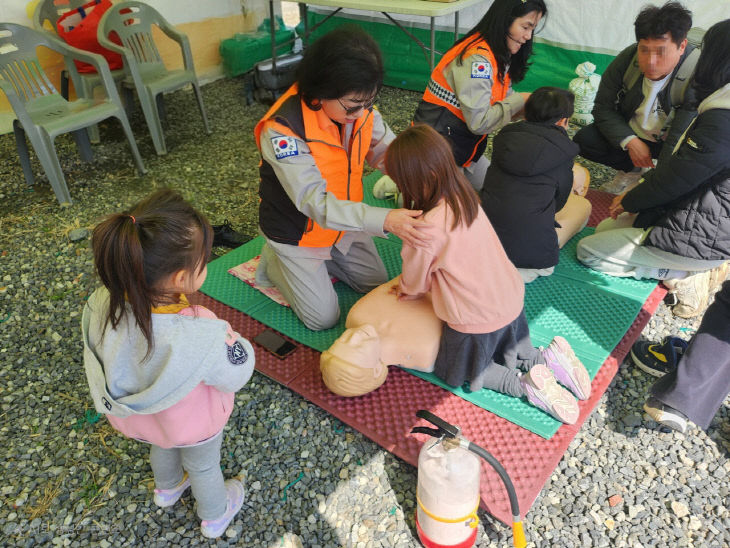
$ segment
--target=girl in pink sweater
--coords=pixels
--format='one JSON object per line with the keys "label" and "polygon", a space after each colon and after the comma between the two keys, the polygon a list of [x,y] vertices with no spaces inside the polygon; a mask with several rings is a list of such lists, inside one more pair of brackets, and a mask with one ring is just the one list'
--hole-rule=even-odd
{"label": "girl in pink sweater", "polygon": [[229,324],[205,308],[190,305],[185,296],[198,290],[205,279],[213,232],[207,220],[176,193],[166,188],[151,195],[127,212],[110,215],[93,230],[92,245],[96,269],[103,285],[91,295],[83,311],[84,362],[87,379],[97,412],[106,414],[111,425],[124,435],[150,444],[150,461],[156,487],[153,501],[160,507],[171,507],[191,486],[204,537],[220,537],[243,505],[244,489],[239,479],[224,480],[220,465],[222,431],[233,409],[235,393],[251,378],[255,357],[250,343],[232,330]]}
{"label": "girl in pink sweater", "polygon": [[508,258],[495,232],[479,204],[479,198],[455,164],[451,150],[446,140],[429,126],[416,124],[400,134],[391,144],[386,154],[386,169],[403,195],[404,203],[413,209],[423,210],[430,237],[426,245],[419,247],[404,244],[401,254],[403,262],[401,279],[394,289],[400,299],[416,298],[430,291],[435,314],[445,322],[434,373],[449,385],[458,386],[469,381],[471,391],[487,388],[517,397],[522,397],[564,423],[574,424],[580,412],[575,398],[588,399],[591,387],[589,375],[565,339],[556,336],[546,349],[534,348],[530,342],[528,325],[524,313],[524,285],[518,272]]}

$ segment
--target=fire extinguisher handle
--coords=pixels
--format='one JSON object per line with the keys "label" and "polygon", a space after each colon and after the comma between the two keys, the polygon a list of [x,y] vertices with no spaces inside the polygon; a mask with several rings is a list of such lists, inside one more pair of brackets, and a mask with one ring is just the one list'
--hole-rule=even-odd
{"label": "fire extinguisher handle", "polygon": [[439,437],[444,436],[450,438],[455,438],[460,436],[460,428],[447,422],[434,414],[426,410],[417,410],[416,416],[424,419],[436,426],[439,432],[437,435],[430,432],[425,432],[421,430],[416,430],[416,428],[424,428],[422,427],[417,427],[412,430],[412,432],[416,432],[427,433],[435,437]]}

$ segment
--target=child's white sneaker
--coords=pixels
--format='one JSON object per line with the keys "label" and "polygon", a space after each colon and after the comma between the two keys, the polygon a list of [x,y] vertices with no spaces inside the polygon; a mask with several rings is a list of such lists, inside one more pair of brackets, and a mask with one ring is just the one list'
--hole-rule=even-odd
{"label": "child's white sneaker", "polygon": [[227,494],[227,503],[226,510],[222,516],[215,520],[203,520],[201,523],[201,531],[203,535],[208,538],[217,538],[223,535],[228,526],[239,511],[243,504],[245,496],[245,491],[241,482],[236,479],[230,479],[225,481],[225,485]]}
{"label": "child's white sneaker", "polygon": [[187,472],[185,472],[183,478],[179,484],[170,489],[154,489],[154,501],[157,506],[164,508],[174,505],[180,498],[190,485],[190,480]]}

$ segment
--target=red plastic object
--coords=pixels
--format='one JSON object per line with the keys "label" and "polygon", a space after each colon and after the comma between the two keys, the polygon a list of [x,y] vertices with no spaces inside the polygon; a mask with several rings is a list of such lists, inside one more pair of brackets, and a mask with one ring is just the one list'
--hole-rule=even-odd
{"label": "red plastic object", "polygon": [[418,521],[417,513],[416,512],[415,521],[419,538],[419,539],[425,548],[470,548],[475,544],[478,530],[475,526],[473,530],[472,534],[462,542],[455,544],[446,545],[437,543],[429,539],[424,533]]}
{"label": "red plastic object", "polygon": [[[411,435],[410,430],[415,425],[427,426],[426,422],[416,418],[414,413],[419,409],[428,409],[448,422],[460,426],[465,437],[490,451],[503,465],[511,477],[518,496],[522,517],[527,513],[581,426],[607,388],[624,358],[663,298],[667,290],[657,285],[632,325],[600,369],[592,383],[592,394],[589,400],[580,402],[581,412],[577,424],[562,426],[551,439],[547,440],[466,401],[455,395],[392,366],[386,382],[374,392],[355,398],[343,398],[332,393],[323,384],[319,370],[319,353],[302,345],[286,360],[280,360],[267,352],[256,352],[256,367],[259,371],[295,391],[412,465],[417,466],[418,451],[424,440],[423,435]],[[482,506],[492,515],[509,526],[512,520],[507,493],[498,475],[488,465],[483,465],[481,479]],[[202,304],[227,321],[240,333],[250,339],[264,329],[264,325],[202,294],[195,294],[194,304]]]}

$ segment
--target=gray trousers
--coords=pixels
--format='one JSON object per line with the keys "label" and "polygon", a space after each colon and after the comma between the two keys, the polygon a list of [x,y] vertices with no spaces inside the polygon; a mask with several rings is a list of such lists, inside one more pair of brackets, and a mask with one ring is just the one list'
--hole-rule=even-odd
{"label": "gray trousers", "polygon": [[650,389],[651,394],[665,404],[683,413],[693,422],[703,429],[707,429],[716,413],[730,393],[730,281],[724,283],[721,290],[715,295],[715,300],[706,311],[699,328],[674,372],[664,375]]}
{"label": "gray trousers", "polygon": [[487,170],[490,164],[490,160],[486,156],[482,155],[477,161],[474,161],[467,167],[462,168],[464,174],[476,191],[478,192],[482,189]]}
{"label": "gray trousers", "polygon": [[337,296],[331,280],[332,275],[359,293],[366,293],[389,280],[388,275],[371,236],[364,233],[346,233],[338,244],[330,248],[306,248],[267,241],[262,251],[256,278],[258,283],[276,285],[299,319],[311,330],[329,329],[337,323],[340,313]]}
{"label": "gray trousers", "polygon": [[183,471],[187,471],[189,476],[193,495],[197,503],[197,513],[201,520],[212,520],[220,518],[226,512],[227,502],[227,496],[222,472],[220,466],[220,455],[223,436],[221,432],[209,441],[195,446],[165,449],[151,444],[150,453],[150,462],[154,477],[156,489],[170,489],[179,484],[184,475]]}
{"label": "gray trousers", "polygon": [[725,260],[711,261],[688,258],[667,252],[652,246],[641,245],[649,231],[632,227],[634,215],[624,213],[616,219],[606,219],[597,226],[595,233],[580,240],[577,247],[577,257],[580,262],[593,269],[617,277],[651,278],[660,280],[667,279],[684,278],[689,274],[712,269],[722,264]]}

